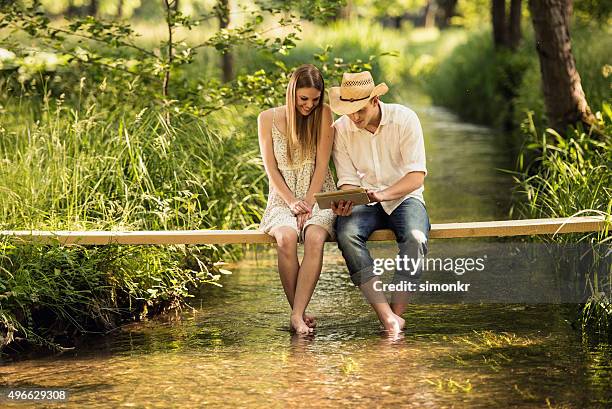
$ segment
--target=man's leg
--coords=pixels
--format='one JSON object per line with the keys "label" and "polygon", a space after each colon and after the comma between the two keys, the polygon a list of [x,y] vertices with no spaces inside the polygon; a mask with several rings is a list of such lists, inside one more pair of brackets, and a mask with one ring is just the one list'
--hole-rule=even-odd
{"label": "man's leg", "polygon": [[403,327],[404,321],[393,313],[383,292],[375,290],[376,283],[381,279],[373,273],[374,263],[366,244],[371,233],[375,230],[389,227],[387,223],[388,218],[381,205],[377,204],[373,206],[356,206],[351,215],[346,217],[338,216],[336,223],[336,231],[338,246],[341,251],[346,262],[353,283],[358,286],[377,314],[379,319],[386,329],[393,332],[399,332]]}
{"label": "man's leg", "polygon": [[[422,272],[422,264],[427,253],[427,248],[430,226],[429,220],[426,209],[422,202],[415,198],[408,198],[394,210],[390,216],[390,221],[391,227],[395,234],[397,239],[399,251],[399,255],[402,260],[407,257],[408,261],[409,271],[397,270],[394,277],[394,283],[398,283],[402,281],[414,281],[419,279]],[[394,313],[399,316],[405,311],[408,300],[409,292],[393,292],[391,307]],[[417,262],[418,266],[415,270],[413,268]]]}

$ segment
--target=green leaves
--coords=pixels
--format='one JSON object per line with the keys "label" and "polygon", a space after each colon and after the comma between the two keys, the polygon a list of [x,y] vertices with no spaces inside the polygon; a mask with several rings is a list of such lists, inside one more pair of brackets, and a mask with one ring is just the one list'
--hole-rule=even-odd
{"label": "green leaves", "polygon": [[[36,70],[24,70],[19,80],[34,92],[43,84],[58,95],[81,96],[84,89],[80,78],[87,78],[89,82],[100,84],[99,90],[110,96],[123,95],[126,89],[133,98],[150,101],[151,105],[161,105],[174,113],[186,112],[195,115],[208,115],[219,108],[237,104],[248,103],[265,107],[278,102],[283,98],[287,75],[291,68],[282,63],[278,57],[289,55],[299,42],[301,29],[299,15],[307,19],[319,21],[334,16],[344,1],[305,0],[301,1],[257,1],[255,9],[246,10],[246,18],[240,25],[221,28],[215,31],[199,44],[177,37],[179,27],[190,29],[206,19],[216,17],[221,20],[228,17],[230,3],[220,2],[209,12],[197,17],[188,16],[173,7],[174,2],[162,2],[168,36],[156,46],[145,47],[139,43],[134,29],[126,22],[108,21],[90,16],[72,18],[67,25],[52,24],[35,2],[31,7],[16,5],[3,7],[3,24],[28,33],[40,44],[41,50],[11,49],[6,50],[17,54],[16,61],[23,62],[28,55],[54,55],[61,63],[62,71],[55,73],[54,64],[38,64]],[[199,64],[203,60],[198,54],[210,55],[210,49],[224,55],[239,47],[254,51],[270,62],[264,70],[239,73],[232,82],[223,83],[210,76],[195,80],[188,75],[196,70],[192,66],[197,60]],[[332,59],[325,55],[329,50],[317,55],[323,72],[334,77],[342,71],[355,71],[372,68],[373,55],[367,60],[357,60],[349,63],[340,58]],[[42,81],[35,78],[34,73],[40,74]],[[4,67],[11,67],[7,61]]]}

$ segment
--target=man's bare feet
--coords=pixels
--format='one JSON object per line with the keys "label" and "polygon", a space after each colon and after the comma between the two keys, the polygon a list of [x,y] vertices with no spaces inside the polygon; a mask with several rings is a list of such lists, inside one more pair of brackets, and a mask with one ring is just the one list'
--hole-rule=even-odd
{"label": "man's bare feet", "polygon": [[401,317],[393,313],[388,316],[380,319],[385,331],[387,331],[390,333],[397,333],[401,332],[404,328],[405,324],[405,320]]}
{"label": "man's bare feet", "polygon": [[313,332],[313,328],[310,327],[305,323],[303,318],[299,316],[291,315],[290,323],[292,331],[293,330],[299,334],[307,334]]}
{"label": "man's bare feet", "polygon": [[304,313],[303,318],[303,320],[307,326],[311,328],[315,328],[317,324],[316,322],[316,318],[312,315]]}

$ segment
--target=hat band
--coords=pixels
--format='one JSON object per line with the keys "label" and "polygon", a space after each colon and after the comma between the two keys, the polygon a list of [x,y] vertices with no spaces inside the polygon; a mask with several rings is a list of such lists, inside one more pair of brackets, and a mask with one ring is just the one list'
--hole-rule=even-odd
{"label": "hat band", "polygon": [[340,95],[340,99],[341,101],[350,102],[354,102],[364,100],[370,98],[370,96],[368,96],[361,98],[344,98],[341,96]]}

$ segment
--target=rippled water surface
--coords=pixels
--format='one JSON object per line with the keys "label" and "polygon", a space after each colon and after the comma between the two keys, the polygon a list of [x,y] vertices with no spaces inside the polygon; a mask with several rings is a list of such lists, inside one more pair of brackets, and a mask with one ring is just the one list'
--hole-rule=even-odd
{"label": "rippled water surface", "polygon": [[[375,316],[348,279],[343,260],[333,244],[327,245],[322,275],[309,310],[318,317],[317,334],[303,338],[288,332],[288,306],[277,276],[275,253],[262,246],[232,268],[233,274],[223,278],[223,288],[207,287],[192,301],[193,311],[126,327],[114,334],[62,355],[0,365],[0,387],[54,387],[68,389],[70,399],[61,406],[80,408],[139,407],[336,407],[342,403],[353,407],[464,408],[517,407],[565,408],[612,407],[612,351],[609,346],[588,346],[567,321],[571,306],[486,304],[482,305],[412,305],[405,314],[407,329],[401,337],[391,340],[381,332]],[[448,112],[426,105],[416,106],[426,132],[429,175],[427,179],[426,198],[432,222],[463,220],[488,220],[507,217],[509,178],[494,168],[510,166],[503,145],[490,130],[458,122]],[[3,407],[27,407],[26,403],[2,403]]]}

